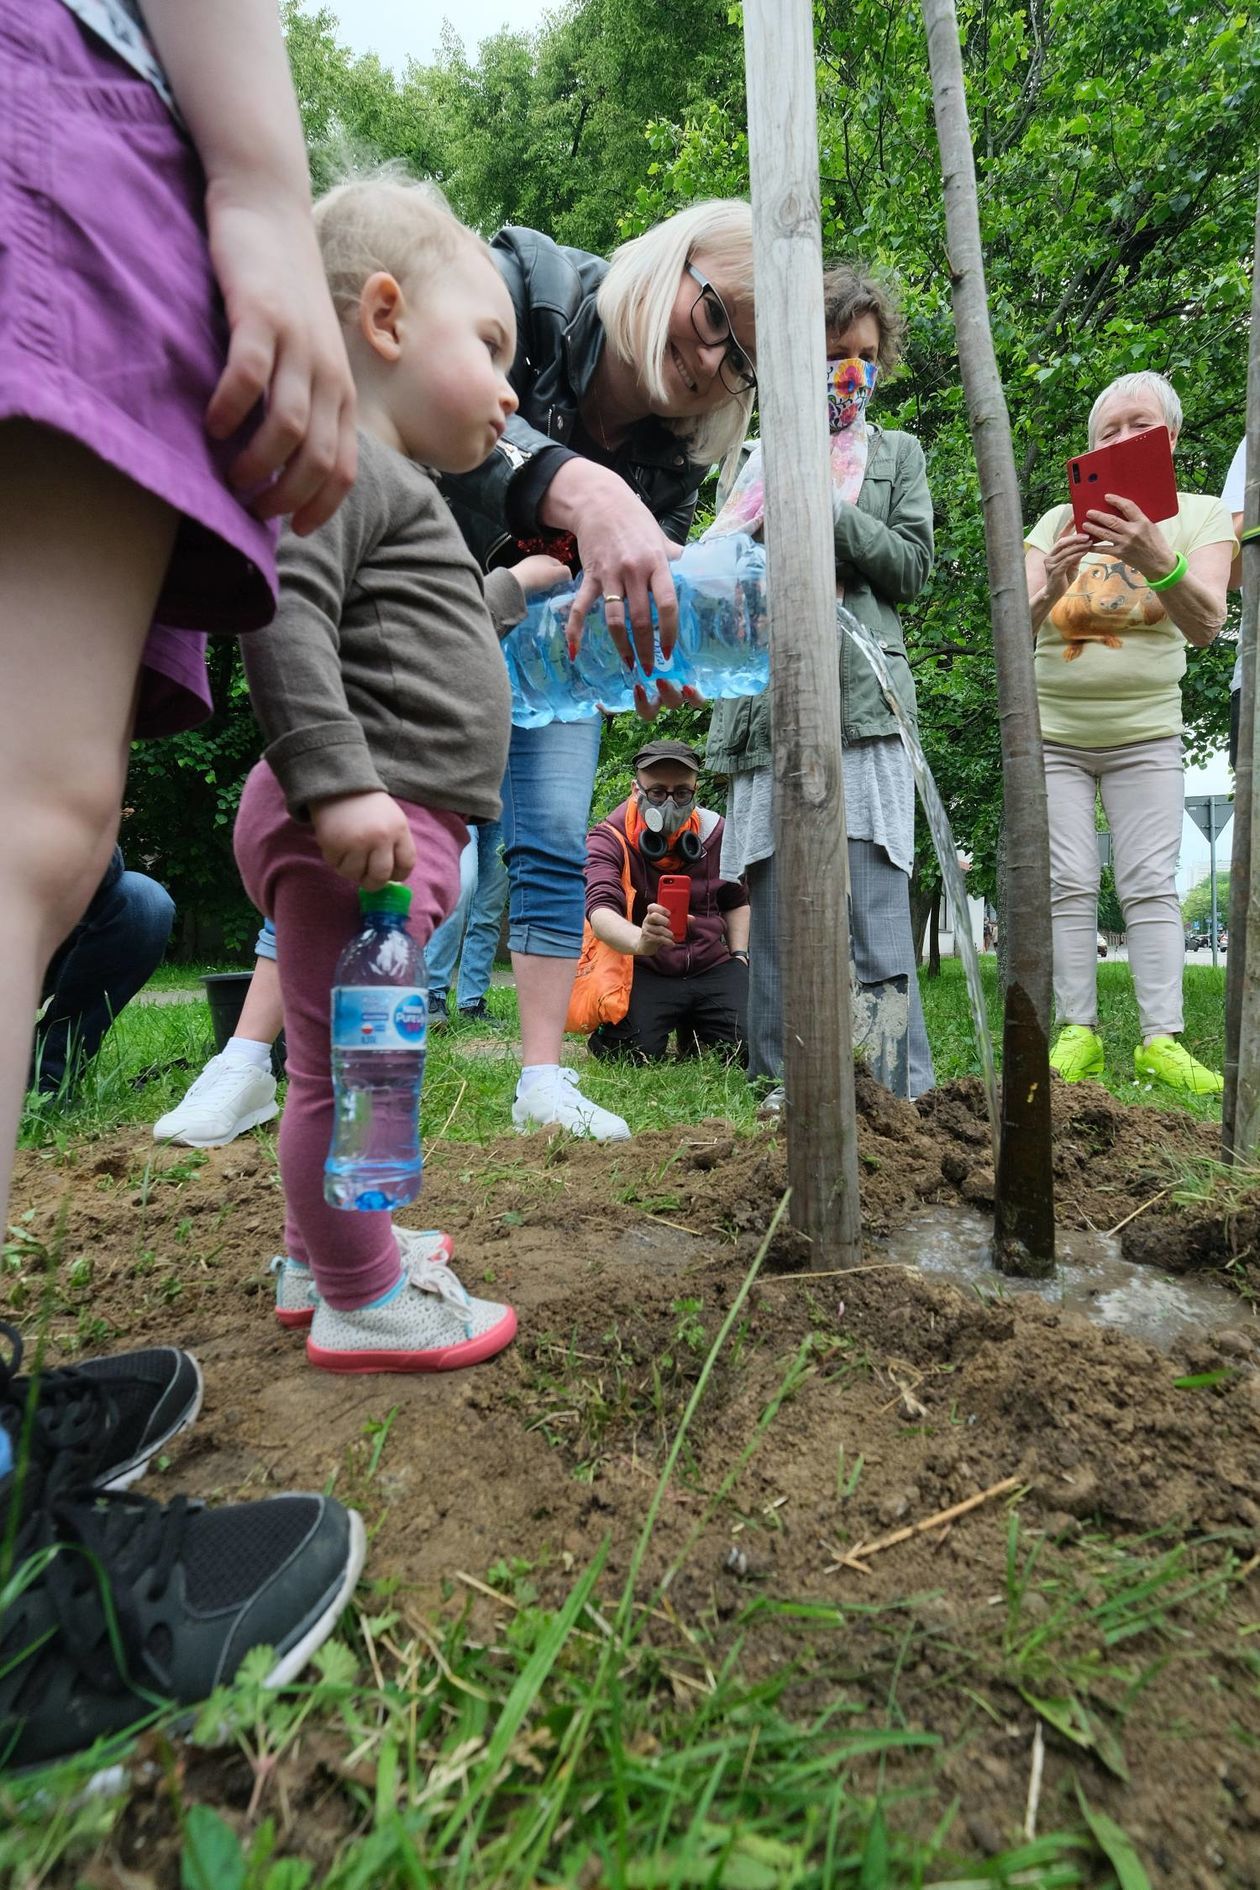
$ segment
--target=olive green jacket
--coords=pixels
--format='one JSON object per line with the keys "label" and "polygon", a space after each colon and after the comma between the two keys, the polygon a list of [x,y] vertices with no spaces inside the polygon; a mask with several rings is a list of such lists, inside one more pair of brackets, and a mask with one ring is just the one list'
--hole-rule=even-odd
{"label": "olive green jacket", "polygon": [[[881,644],[896,694],[915,713],[915,692],[896,606],[914,599],[927,583],[933,556],[932,508],[922,449],[911,435],[872,426],[867,470],[856,504],[838,504],[835,513],[836,575],[844,590],[843,604]],[[771,763],[770,689],[758,697],[721,700],[714,705],[706,751],[707,769],[718,775],[749,771]],[[841,639],[842,738],[845,743],[895,734],[898,726],[862,653]]]}

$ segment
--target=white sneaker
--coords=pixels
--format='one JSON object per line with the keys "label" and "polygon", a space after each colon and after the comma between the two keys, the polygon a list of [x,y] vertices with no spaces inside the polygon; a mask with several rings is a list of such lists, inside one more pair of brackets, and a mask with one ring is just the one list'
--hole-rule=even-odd
{"label": "white sneaker", "polygon": [[630,1139],[631,1131],[623,1119],[593,1102],[580,1092],[576,1069],[560,1066],[553,1074],[533,1080],[523,1092],[519,1089],[512,1110],[512,1121],[518,1132],[525,1133],[537,1128],[556,1126],[569,1130],[572,1134],[602,1140]]}
{"label": "white sneaker", "polygon": [[[276,1277],[275,1314],[278,1324],[287,1329],[309,1327],[321,1298],[311,1269],[283,1254],[274,1257],[267,1269]],[[416,1230],[395,1226],[401,1264],[405,1267],[414,1261],[444,1264],[453,1258],[453,1242],[450,1235],[440,1230]]]}
{"label": "white sneaker", "polygon": [[401,1290],[385,1305],[340,1312],[321,1300],[317,1305],[306,1346],[308,1360],[327,1371],[358,1373],[385,1371],[421,1372],[450,1370],[479,1363],[497,1354],[509,1344],[517,1331],[516,1313],[510,1306],[469,1296],[448,1265],[430,1261],[409,1261],[406,1266]]}
{"label": "white sneaker", "polygon": [[216,1147],[228,1144],[240,1134],[277,1116],[276,1081],[269,1071],[227,1062],[223,1054],[212,1057],[176,1107],[153,1124],[153,1139],[162,1142],[172,1142],[194,1147]]}

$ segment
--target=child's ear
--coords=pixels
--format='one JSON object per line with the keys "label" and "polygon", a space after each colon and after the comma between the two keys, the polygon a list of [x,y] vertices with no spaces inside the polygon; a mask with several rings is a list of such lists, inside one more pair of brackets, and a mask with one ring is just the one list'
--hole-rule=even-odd
{"label": "child's ear", "polygon": [[389,272],[377,271],[365,282],[360,295],[358,315],[358,326],[363,339],[382,360],[391,362],[397,359],[401,348],[401,327],[404,304],[403,291],[395,278]]}

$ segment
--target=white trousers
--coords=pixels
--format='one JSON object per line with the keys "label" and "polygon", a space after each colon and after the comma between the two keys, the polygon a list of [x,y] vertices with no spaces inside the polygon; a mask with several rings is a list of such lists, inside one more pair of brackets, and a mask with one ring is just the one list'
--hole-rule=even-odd
{"label": "white trousers", "polygon": [[1095,824],[1095,799],[1100,792],[1112,838],[1112,860],[1118,898],[1125,917],[1128,954],[1144,1040],[1158,1034],[1176,1035],[1183,1027],[1182,991],[1184,935],[1175,882],[1183,825],[1184,769],[1179,735],[1116,748],[1084,750],[1046,743],[1044,751],[1049,821],[1054,992],[1059,1024],[1097,1025],[1097,909],[1100,873]]}

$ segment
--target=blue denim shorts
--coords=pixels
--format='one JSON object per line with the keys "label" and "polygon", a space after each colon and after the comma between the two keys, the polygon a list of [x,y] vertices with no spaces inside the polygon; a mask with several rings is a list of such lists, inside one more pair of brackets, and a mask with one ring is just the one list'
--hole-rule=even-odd
{"label": "blue denim shorts", "polygon": [[255,956],[275,962],[277,955],[275,927],[270,919],[264,919],[262,926],[255,943]]}
{"label": "blue denim shorts", "polygon": [[534,729],[513,728],[507,770],[502,787],[504,851],[510,882],[509,945],[512,950],[534,955],[577,959],[580,955],[585,915],[586,838],[603,724],[598,717],[571,723],[554,722]]}

